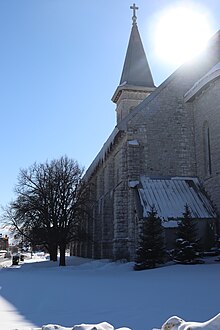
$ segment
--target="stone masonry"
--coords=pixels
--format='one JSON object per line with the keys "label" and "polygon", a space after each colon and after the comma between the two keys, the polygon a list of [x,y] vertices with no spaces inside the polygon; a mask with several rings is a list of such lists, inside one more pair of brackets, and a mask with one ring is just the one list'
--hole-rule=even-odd
{"label": "stone masonry", "polygon": [[[134,260],[137,245],[138,223],[136,212],[136,203],[137,193],[134,188],[139,182],[141,174],[151,177],[188,177],[195,176],[199,178],[210,198],[215,205],[217,212],[220,212],[220,93],[220,74],[210,81],[193,95],[193,88],[212,68],[220,62],[220,33],[217,33],[210,42],[210,46],[205,53],[195,60],[182,66],[157,88],[155,88],[147,63],[146,74],[150,75],[140,85],[140,80],[133,69],[132,83],[128,83],[131,76],[124,70],[121,76],[129,78],[118,86],[112,100],[116,103],[117,126],[86,173],[85,179],[93,184],[95,203],[93,211],[93,217],[88,226],[91,242],[72,246],[72,253],[86,257]],[[135,20],[133,23],[126,61],[135,66],[135,59],[131,57],[129,52],[133,46],[140,48],[140,52],[135,54],[139,59],[145,56]],[[212,167],[210,174],[205,171],[205,164],[208,160]],[[186,100],[185,96],[190,89],[193,96]],[[135,34],[135,45],[131,44],[134,39],[132,34]]]}

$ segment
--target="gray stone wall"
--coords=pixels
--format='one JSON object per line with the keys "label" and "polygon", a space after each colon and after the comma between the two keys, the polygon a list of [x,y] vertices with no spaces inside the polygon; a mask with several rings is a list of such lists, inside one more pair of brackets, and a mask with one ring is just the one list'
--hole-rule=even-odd
{"label": "gray stone wall", "polygon": [[[206,190],[216,206],[219,213],[220,213],[220,80],[215,80],[217,81],[211,83],[201,94],[197,96],[193,103],[194,108],[195,126],[195,139],[196,153],[197,173],[199,177],[203,180],[205,189]],[[206,166],[207,150],[205,150],[205,138],[204,125],[208,125],[210,137],[210,153],[211,169],[211,173],[207,173]]]}
{"label": "gray stone wall", "polygon": [[140,170],[139,174],[143,174],[151,176],[173,176],[178,175],[180,176],[195,175],[195,158],[194,145],[193,141],[194,137],[193,114],[189,109],[188,105],[184,105],[183,96],[189,85],[186,80],[183,82],[182,77],[177,76],[167,84],[166,88],[162,89],[159,94],[148,103],[146,101],[146,106],[143,105],[139,112],[136,115],[128,124],[128,131],[131,139],[135,139],[139,142],[141,155],[140,160]]}
{"label": "gray stone wall", "polygon": [[126,90],[126,89],[121,91],[121,94],[118,100],[117,101],[117,106],[116,110],[117,116],[117,123],[118,123],[128,115],[132,110],[134,108],[150,94],[150,92],[142,91],[136,91]]}
{"label": "gray stone wall", "polygon": [[100,162],[95,171],[90,178],[90,180],[94,185],[94,198],[97,202],[94,204],[92,230],[90,227],[90,234],[92,235],[93,245],[93,252],[92,254],[94,258],[127,258],[127,240],[128,236],[127,229],[128,217],[127,168],[126,137],[122,136],[118,141],[114,143],[111,149]]}
{"label": "gray stone wall", "polygon": [[126,149],[126,140],[124,137],[124,140],[120,142],[120,146],[118,146],[118,150],[114,158],[115,167],[118,169],[117,178],[117,183],[114,189],[114,235],[113,250],[113,254],[114,258],[119,259],[127,257],[127,243],[128,231],[127,233],[128,227],[128,194],[127,192],[128,188],[126,183],[127,181],[127,172]]}
{"label": "gray stone wall", "polygon": [[[213,40],[213,46],[208,50],[208,54],[198,59],[193,63],[183,66],[170,77],[141,103],[141,101],[145,94],[135,91],[123,91],[117,103],[118,128],[121,134],[111,145],[97,164],[89,179],[94,185],[94,196],[95,202],[93,212],[93,219],[89,226],[92,237],[92,257],[97,258],[119,258],[134,259],[137,242],[137,231],[138,221],[142,221],[137,216],[135,208],[135,189],[129,187],[129,181],[138,181],[141,174],[158,177],[169,176],[191,176],[198,175],[204,182],[205,187],[220,211],[220,183],[219,179],[220,149],[220,111],[219,107],[220,101],[219,91],[220,85],[218,80],[193,103],[184,101],[184,95],[193,85],[199,79],[213,66],[220,60],[219,41],[219,34]],[[205,120],[210,124],[212,170],[212,176],[206,177],[204,173],[204,156],[202,130]],[[82,248],[81,246],[77,248],[77,253],[81,253],[85,256],[89,255],[88,248]]]}
{"label": "gray stone wall", "polygon": [[218,42],[209,51],[208,57],[205,55],[196,61],[183,66],[179,69],[170,77],[154,92],[149,96],[128,116],[127,123],[123,123],[123,128],[127,130],[130,139],[137,140],[140,144],[141,151],[140,168],[140,174],[144,173],[145,175],[154,176],[187,176],[196,175],[196,164],[194,134],[194,114],[192,110],[192,105],[184,102],[184,95],[192,86],[199,79],[219,61],[220,54],[219,49],[219,36],[215,37]]}

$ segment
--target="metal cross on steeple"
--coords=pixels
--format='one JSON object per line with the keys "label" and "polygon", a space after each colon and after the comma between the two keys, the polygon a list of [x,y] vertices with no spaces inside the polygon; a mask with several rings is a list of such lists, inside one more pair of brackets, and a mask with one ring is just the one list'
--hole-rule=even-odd
{"label": "metal cross on steeple", "polygon": [[133,24],[137,23],[136,22],[136,18],[137,20],[136,14],[136,10],[140,9],[135,5],[135,2],[132,7],[131,5],[130,8],[131,9],[133,10],[133,18],[132,16]]}

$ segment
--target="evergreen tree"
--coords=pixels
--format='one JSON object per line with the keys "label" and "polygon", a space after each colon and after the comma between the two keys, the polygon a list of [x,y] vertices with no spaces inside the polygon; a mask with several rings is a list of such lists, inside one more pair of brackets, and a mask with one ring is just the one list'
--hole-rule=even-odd
{"label": "evergreen tree", "polygon": [[197,236],[197,231],[195,222],[192,219],[191,213],[189,208],[188,205],[185,205],[185,210],[183,213],[183,219],[179,222],[177,235],[178,237],[176,241],[176,249],[174,259],[176,262],[185,263],[194,263],[196,262],[197,254],[197,247],[198,243]]}
{"label": "evergreen tree", "polygon": [[161,219],[157,215],[157,211],[156,213],[155,207],[151,207],[151,209],[148,213],[148,217],[146,219],[143,224],[143,228],[142,233],[140,236],[140,243],[136,253],[137,253],[136,262],[134,266],[134,270],[141,270],[151,268],[155,268],[159,264],[163,264],[165,256],[164,243],[164,239],[163,228],[161,223]]}
{"label": "evergreen tree", "polygon": [[205,251],[209,251],[214,248],[216,247],[216,237],[215,232],[214,223],[210,222],[207,221],[206,226],[206,232],[204,240],[204,249]]}

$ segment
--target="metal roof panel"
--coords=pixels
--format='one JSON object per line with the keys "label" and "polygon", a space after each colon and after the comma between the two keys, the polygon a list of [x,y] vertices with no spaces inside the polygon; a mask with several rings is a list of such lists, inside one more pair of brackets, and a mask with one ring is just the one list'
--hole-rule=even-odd
{"label": "metal roof panel", "polygon": [[154,205],[160,218],[167,219],[171,219],[182,218],[186,203],[189,207],[191,212],[192,218],[212,218],[216,216],[214,209],[210,201],[204,192],[197,177],[184,177],[160,178],[150,178],[146,176],[141,176],[141,181],[142,188],[138,189],[139,194],[142,206],[143,206],[143,215],[145,218],[153,205]]}

